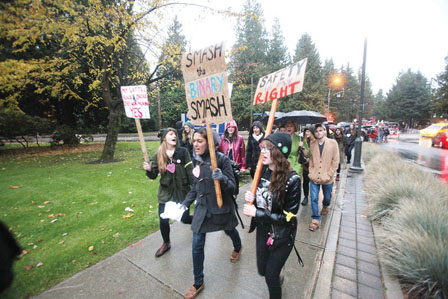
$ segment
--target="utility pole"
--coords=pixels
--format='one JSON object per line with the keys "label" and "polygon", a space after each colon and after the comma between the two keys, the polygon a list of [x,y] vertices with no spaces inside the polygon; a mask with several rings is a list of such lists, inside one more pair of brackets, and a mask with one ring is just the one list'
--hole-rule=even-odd
{"label": "utility pole", "polygon": [[351,167],[350,166],[350,171],[355,172],[361,172],[364,170],[361,165],[362,140],[361,135],[360,137],[362,126],[363,107],[365,88],[365,78],[366,60],[367,42],[367,38],[365,38],[364,43],[364,52],[363,57],[362,74],[361,89],[360,100],[359,115],[357,135],[355,142],[355,153],[353,163]]}
{"label": "utility pole", "polygon": [[250,122],[249,127],[251,127],[253,123],[253,102],[252,104],[253,98],[253,78],[251,75],[251,91],[250,95],[251,93],[250,102]]}

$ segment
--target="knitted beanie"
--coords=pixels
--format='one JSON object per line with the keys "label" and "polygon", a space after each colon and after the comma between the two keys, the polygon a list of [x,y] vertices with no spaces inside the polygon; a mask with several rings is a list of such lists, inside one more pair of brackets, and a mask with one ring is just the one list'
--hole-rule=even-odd
{"label": "knitted beanie", "polygon": [[190,127],[192,129],[194,129],[194,126],[191,122],[187,121],[186,121],[184,125],[185,126],[186,125]]}
{"label": "knitted beanie", "polygon": [[266,137],[265,139],[268,140],[280,150],[287,159],[291,151],[292,140],[290,135],[287,133],[281,132],[277,132]]}

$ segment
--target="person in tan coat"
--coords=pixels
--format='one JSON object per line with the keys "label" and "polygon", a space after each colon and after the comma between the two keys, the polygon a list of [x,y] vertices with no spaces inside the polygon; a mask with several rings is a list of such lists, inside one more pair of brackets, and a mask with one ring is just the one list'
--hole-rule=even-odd
{"label": "person in tan coat", "polygon": [[[334,179],[339,163],[339,149],[336,141],[327,137],[326,127],[321,124],[316,124],[314,130],[315,140],[311,142],[310,149],[309,169],[310,189],[310,193],[312,212],[312,221],[309,226],[309,230],[314,231],[319,228],[321,217],[328,214],[328,206],[330,205]],[[321,187],[324,195],[323,203],[323,207],[319,215],[318,201],[320,189]]]}

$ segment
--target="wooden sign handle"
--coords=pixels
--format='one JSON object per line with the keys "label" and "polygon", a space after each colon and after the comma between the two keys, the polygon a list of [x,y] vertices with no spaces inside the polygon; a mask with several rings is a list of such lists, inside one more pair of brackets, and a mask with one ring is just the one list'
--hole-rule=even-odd
{"label": "wooden sign handle", "polygon": [[135,121],[138,133],[140,144],[144,159],[145,162],[149,162],[149,159],[145,143],[143,135],[142,128],[140,123],[140,119],[136,118],[135,117]]}
{"label": "wooden sign handle", "polygon": [[[217,160],[215,151],[215,147],[212,128],[210,123],[207,123],[206,126],[207,136],[209,148],[210,157],[212,166],[212,171],[213,171],[218,167],[217,164]],[[218,207],[221,208],[223,204],[222,197],[221,189],[220,185],[219,180],[214,180],[214,183]]]}
{"label": "wooden sign handle", "polygon": [[[274,99],[272,102],[270,113],[264,138],[271,134],[275,116],[278,104],[278,99]],[[263,155],[260,151],[260,155],[257,164],[256,172],[255,172],[253,181],[251,187],[251,193],[255,195],[257,190],[258,184],[261,176],[262,166],[262,155]]]}

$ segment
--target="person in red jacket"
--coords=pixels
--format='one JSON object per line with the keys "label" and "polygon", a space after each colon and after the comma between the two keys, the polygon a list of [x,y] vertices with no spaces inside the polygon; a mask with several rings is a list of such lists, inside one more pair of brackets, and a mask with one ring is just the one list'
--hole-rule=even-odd
{"label": "person in red jacket", "polygon": [[238,134],[238,127],[236,121],[232,120],[226,124],[226,129],[223,135],[221,136],[218,151],[221,152],[230,158],[230,160],[235,161],[240,166],[241,172],[244,172],[246,168],[246,162],[245,143],[243,137]]}

